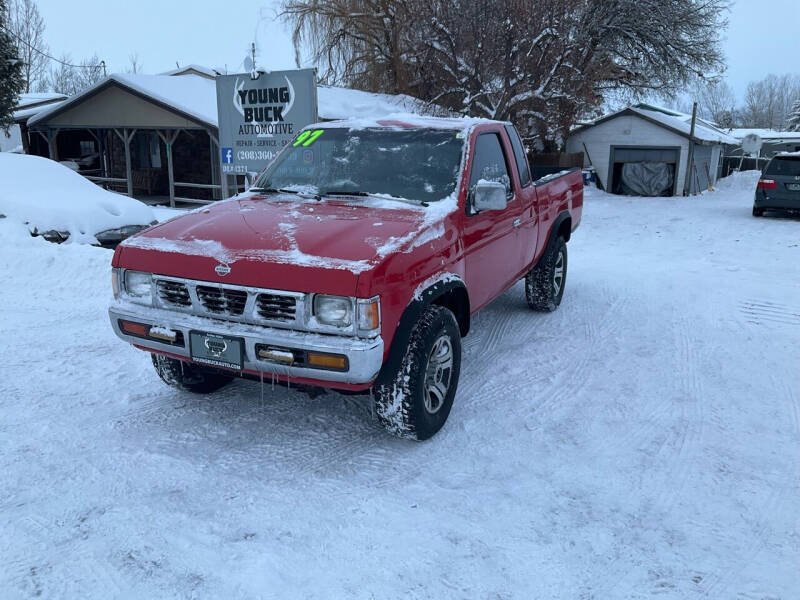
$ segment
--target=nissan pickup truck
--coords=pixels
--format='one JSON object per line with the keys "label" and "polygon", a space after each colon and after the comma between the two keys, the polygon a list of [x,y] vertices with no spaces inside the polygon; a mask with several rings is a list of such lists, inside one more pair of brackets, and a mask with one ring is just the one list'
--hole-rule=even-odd
{"label": "nissan pickup truck", "polygon": [[472,316],[523,278],[527,303],[535,311],[553,311],[562,303],[567,273],[567,243],[580,221],[583,201],[582,173],[577,169],[533,181],[520,135],[511,124],[483,119],[399,118],[326,122],[307,127],[275,157],[246,193],[198,209],[140,232],[116,247],[112,265],[113,300],[108,313],[115,333],[123,340],[151,354],[155,371],[166,384],[194,393],[211,393],[238,377],[371,395],[375,414],[385,429],[399,436],[423,441],[441,429],[451,411],[462,365],[462,338],[468,334]]}

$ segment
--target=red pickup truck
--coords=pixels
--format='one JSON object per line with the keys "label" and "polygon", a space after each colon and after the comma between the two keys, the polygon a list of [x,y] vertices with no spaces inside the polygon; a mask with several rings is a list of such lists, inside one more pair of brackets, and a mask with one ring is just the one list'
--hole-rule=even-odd
{"label": "red pickup truck", "polygon": [[112,327],[120,338],[151,354],[157,374],[168,384],[192,392],[209,393],[238,377],[372,394],[376,414],[383,425],[397,436],[427,439],[443,426],[451,409],[461,369],[461,338],[469,333],[471,316],[524,277],[527,301],[533,310],[552,311],[562,302],[567,268],[567,242],[581,219],[583,192],[581,172],[574,170],[533,181],[520,137],[511,124],[485,120],[420,118],[328,122],[307,127],[264,170],[249,191],[144,230],[118,246],[112,259],[114,300],[109,310]]}

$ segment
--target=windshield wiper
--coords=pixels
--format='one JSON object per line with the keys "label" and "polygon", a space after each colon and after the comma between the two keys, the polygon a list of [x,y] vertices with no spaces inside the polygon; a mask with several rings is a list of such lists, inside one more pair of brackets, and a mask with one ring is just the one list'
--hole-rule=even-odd
{"label": "windshield wiper", "polygon": [[368,197],[373,197],[383,199],[389,199],[416,205],[414,206],[420,205],[426,208],[429,204],[425,201],[413,200],[394,195],[382,195],[360,191],[325,191],[320,193],[321,196],[345,196]]}
{"label": "windshield wiper", "polygon": [[279,188],[270,188],[254,187],[250,187],[247,191],[259,192],[270,193],[291,193],[296,194],[298,191],[294,190],[283,188],[277,189]]}
{"label": "windshield wiper", "polygon": [[289,194],[299,195],[304,198],[310,198],[318,200],[321,200],[321,195],[309,192],[304,192],[297,190],[286,188],[268,188],[252,187],[247,190],[259,193],[291,193]]}

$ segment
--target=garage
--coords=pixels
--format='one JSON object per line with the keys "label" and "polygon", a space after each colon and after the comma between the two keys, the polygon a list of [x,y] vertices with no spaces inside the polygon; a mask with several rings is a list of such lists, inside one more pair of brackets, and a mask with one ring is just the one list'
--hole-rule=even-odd
{"label": "garage", "polygon": [[623,195],[650,196],[670,196],[675,195],[676,177],[680,154],[680,147],[669,148],[625,147],[611,146],[609,189],[613,193]]}
{"label": "garage", "polygon": [[584,153],[584,167],[594,167],[600,187],[614,194],[633,196],[669,196],[695,194],[713,186],[718,176],[723,145],[734,142],[733,138],[710,123],[697,119],[693,135],[691,131],[691,115],[652,105],[638,104],[582,125],[571,132],[566,144],[566,151]]}

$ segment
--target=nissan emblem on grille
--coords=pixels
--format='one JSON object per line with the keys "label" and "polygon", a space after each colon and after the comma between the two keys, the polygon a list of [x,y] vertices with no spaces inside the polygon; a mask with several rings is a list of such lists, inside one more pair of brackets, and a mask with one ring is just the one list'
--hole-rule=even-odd
{"label": "nissan emblem on grille", "polygon": [[215,271],[220,277],[225,276],[230,273],[231,269],[230,266],[224,263],[220,263],[215,267]]}

